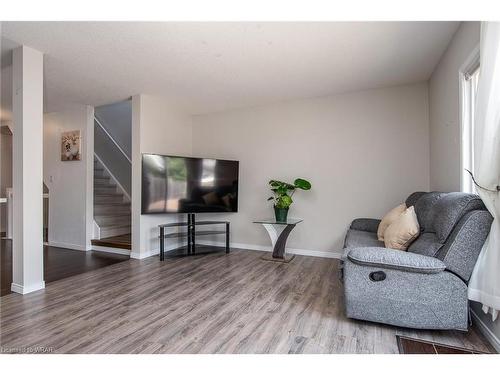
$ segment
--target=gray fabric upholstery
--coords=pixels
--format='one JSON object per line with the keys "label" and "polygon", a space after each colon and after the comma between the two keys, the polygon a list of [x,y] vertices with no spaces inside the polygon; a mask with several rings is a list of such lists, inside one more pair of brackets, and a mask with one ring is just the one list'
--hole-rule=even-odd
{"label": "gray fabric upholstery", "polygon": [[448,270],[456,274],[468,283],[483,244],[488,236],[493,219],[488,211],[473,211],[464,215],[451,234],[449,239],[439,252],[438,257],[445,263]]}
{"label": "gray fabric upholstery", "polygon": [[421,233],[419,237],[414,241],[411,244],[408,248],[408,252],[434,257],[438,252],[443,245],[437,241],[436,234],[428,232],[429,233]]}
{"label": "gray fabric upholstery", "polygon": [[349,229],[345,238],[344,248],[369,247],[384,247],[384,242],[378,241],[377,235],[376,233],[359,230]]}
{"label": "gray fabric upholstery", "polygon": [[[434,329],[451,329],[466,330],[468,317],[467,284],[491,225],[492,218],[477,195],[462,193],[445,193],[434,192],[425,194],[413,193],[406,201],[408,206],[413,203],[421,229],[421,234],[410,246],[407,252],[381,248],[385,245],[377,240],[375,232],[349,229],[345,241],[345,253],[342,261],[346,311],[348,317],[413,328]],[[386,279],[379,281],[372,281],[369,276],[372,271],[383,271],[386,275]]]}
{"label": "gray fabric upholstery", "polygon": [[455,226],[463,215],[471,211],[485,209],[484,205],[481,199],[476,195],[456,192],[443,194],[431,209],[432,223],[432,227],[437,236],[439,242],[444,243]]}
{"label": "gray fabric upholstery", "polygon": [[350,229],[364,231],[375,233],[377,233],[378,227],[381,221],[381,220],[376,219],[364,218],[360,218],[352,221],[351,226],[350,224]]}
{"label": "gray fabric upholstery", "polygon": [[425,192],[415,192],[409,195],[405,201],[406,206],[409,207],[414,206],[417,200],[419,200],[424,194],[428,194]]}
{"label": "gray fabric upholstery", "polygon": [[422,329],[448,329],[467,330],[468,324],[467,286],[456,276],[446,271],[432,274],[425,274],[389,269],[384,269],[386,280],[375,282],[370,280],[369,274],[382,268],[356,264],[348,259],[344,266],[344,290],[347,316],[351,318],[365,320],[399,326]]}
{"label": "gray fabric upholstery", "polygon": [[357,264],[383,268],[384,269],[395,269],[404,270],[409,272],[424,273],[428,274],[442,272],[446,267],[444,263],[437,258],[420,255],[399,250],[375,247],[369,247],[365,248],[355,248],[350,251],[347,256],[349,260]]}
{"label": "gray fabric upholstery", "polygon": [[417,217],[420,227],[421,232],[434,232],[433,225],[432,227],[433,219],[433,214],[432,209],[436,203],[445,193],[433,192],[424,195],[416,202],[414,206]]}

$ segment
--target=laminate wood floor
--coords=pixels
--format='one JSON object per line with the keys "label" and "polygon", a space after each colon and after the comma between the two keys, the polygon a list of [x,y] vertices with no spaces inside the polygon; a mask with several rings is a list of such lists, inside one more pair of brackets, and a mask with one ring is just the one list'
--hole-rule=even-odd
{"label": "laminate wood floor", "polygon": [[[94,251],[81,251],[49,246],[44,246],[44,281],[48,283],[65,278],[100,268],[123,261],[128,260],[130,256]],[[12,240],[1,239],[0,242],[0,296],[11,293],[12,275]]]}
{"label": "laminate wood floor", "polygon": [[0,338],[3,351],[18,351],[28,347],[41,347],[50,352],[63,353],[399,353],[395,334],[481,351],[489,351],[490,348],[474,328],[467,333],[416,331],[347,319],[344,314],[342,286],[338,279],[338,260],[298,256],[289,264],[261,261],[262,252],[234,250],[229,254],[218,253],[168,259],[161,263],[157,256],[141,260],[130,260],[48,284],[45,290],[26,295],[11,294],[1,298],[1,315]]}

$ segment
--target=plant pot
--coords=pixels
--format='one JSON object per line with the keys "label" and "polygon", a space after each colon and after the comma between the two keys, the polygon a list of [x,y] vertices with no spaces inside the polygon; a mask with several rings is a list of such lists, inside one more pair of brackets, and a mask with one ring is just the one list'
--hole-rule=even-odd
{"label": "plant pot", "polygon": [[287,216],[289,208],[279,208],[275,206],[274,205],[275,217],[277,222],[286,222],[287,220]]}

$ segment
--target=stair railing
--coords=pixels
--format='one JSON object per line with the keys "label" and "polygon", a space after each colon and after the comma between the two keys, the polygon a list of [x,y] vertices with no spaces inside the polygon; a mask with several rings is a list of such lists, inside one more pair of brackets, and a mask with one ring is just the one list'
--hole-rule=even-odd
{"label": "stair railing", "polygon": [[94,121],[107,136],[114,144],[123,155],[129,162],[130,164],[132,163],[130,158],[125,152],[122,147],[118,144],[108,131],[102,124],[96,116],[94,116]]}

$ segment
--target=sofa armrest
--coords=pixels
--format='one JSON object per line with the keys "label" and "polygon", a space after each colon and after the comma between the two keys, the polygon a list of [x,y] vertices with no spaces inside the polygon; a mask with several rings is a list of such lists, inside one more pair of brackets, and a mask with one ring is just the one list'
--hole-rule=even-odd
{"label": "sofa armrest", "polygon": [[363,218],[360,218],[353,220],[350,226],[350,229],[364,231],[375,233],[376,233],[381,220],[377,219]]}
{"label": "sofa armrest", "polygon": [[348,259],[354,263],[362,265],[400,270],[416,273],[422,273],[429,274],[442,272],[446,267],[443,262],[436,258],[407,252],[403,251],[379,247],[366,247],[362,248],[352,248],[347,255]]}

